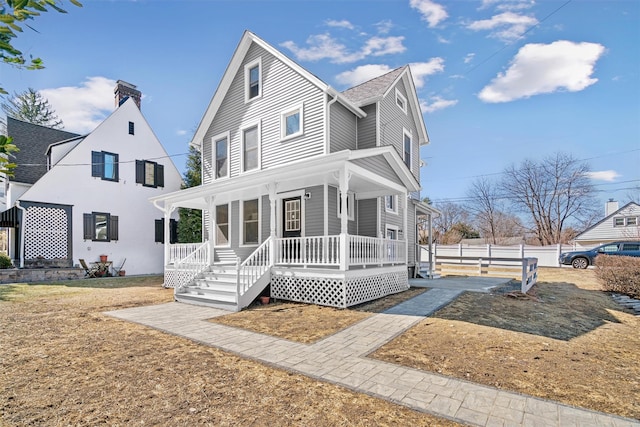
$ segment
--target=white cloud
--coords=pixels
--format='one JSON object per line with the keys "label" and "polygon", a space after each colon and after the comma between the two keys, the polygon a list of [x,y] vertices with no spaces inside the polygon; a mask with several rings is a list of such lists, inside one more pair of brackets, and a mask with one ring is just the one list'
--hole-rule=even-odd
{"label": "white cloud", "polygon": [[486,20],[474,21],[466,26],[469,30],[480,31],[486,30],[490,32],[490,37],[499,39],[508,42],[519,38],[531,27],[538,24],[538,20],[534,17],[519,14],[511,12],[504,12]]}
{"label": "white cloud", "polygon": [[601,181],[612,182],[616,180],[616,179],[622,175],[613,170],[604,170],[606,171],[601,171],[587,172],[587,176],[592,179]]}
{"label": "white cloud", "polygon": [[409,63],[414,82],[415,87],[418,89],[423,87],[428,76],[444,71],[444,59],[439,57],[431,59],[427,62]]}
{"label": "white cloud", "polygon": [[380,56],[384,55],[404,52],[406,48],[403,44],[404,36],[386,37],[381,37],[375,36],[368,39],[362,47],[358,51],[350,52],[348,48],[328,34],[311,35],[306,42],[309,47],[305,48],[297,46],[293,41],[286,41],[280,45],[292,51],[297,59],[303,61],[317,61],[323,59],[328,59],[332,62],[337,63],[351,63],[365,58],[368,56]]}
{"label": "white cloud", "polygon": [[430,0],[410,0],[410,7],[417,10],[422,15],[422,19],[428,23],[428,27],[432,28],[436,26],[448,17],[448,14],[443,6]]}
{"label": "white cloud", "polygon": [[343,72],[336,76],[336,81],[342,84],[352,87],[382,75],[392,70],[389,66],[382,64],[369,64],[356,67],[355,69]]}
{"label": "white cloud", "polygon": [[602,44],[584,42],[580,43],[562,40],[547,44],[527,44],[520,49],[505,72],[501,73],[482,89],[478,96],[482,101],[491,103],[506,102],[522,98],[526,98],[536,95],[564,90],[572,92],[580,91],[597,82],[597,78],[592,78],[595,64],[605,50]]}
{"label": "white cloud", "polygon": [[378,32],[378,34],[388,34],[391,30],[393,28],[393,24],[391,20],[386,20],[378,22],[374,25],[376,28]]}
{"label": "white cloud", "polygon": [[439,96],[432,96],[429,100],[425,100],[421,99],[420,102],[420,106],[423,113],[431,113],[443,109],[454,106],[458,103],[458,100],[446,100]]}
{"label": "white cloud", "polygon": [[351,22],[347,20],[326,20],[326,25],[330,27],[335,27],[348,29],[352,30],[355,28]]}
{"label": "white cloud", "polygon": [[463,60],[465,64],[472,62],[475,56],[475,53],[470,53],[466,55]]}
{"label": "white cloud", "polygon": [[186,130],[181,129],[177,131],[176,130],[176,135],[180,136],[184,136],[188,134],[188,131]]}
{"label": "white cloud", "polygon": [[47,99],[57,114],[64,122],[65,130],[82,134],[91,132],[99,124],[115,109],[114,92],[116,81],[105,77],[89,77],[78,86],[52,88],[39,90],[43,97]]}
{"label": "white cloud", "polygon": [[530,9],[535,5],[535,1],[531,0],[483,0],[482,4],[480,9],[484,9],[495,6],[495,9],[500,11],[519,10]]}

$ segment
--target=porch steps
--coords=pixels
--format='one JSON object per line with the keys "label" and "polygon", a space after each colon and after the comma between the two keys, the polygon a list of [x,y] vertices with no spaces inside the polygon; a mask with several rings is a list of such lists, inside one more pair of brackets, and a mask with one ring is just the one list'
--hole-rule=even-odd
{"label": "porch steps", "polygon": [[236,263],[231,264],[216,264],[210,268],[210,270],[202,273],[195,279],[193,283],[182,288],[176,293],[175,297],[176,301],[192,304],[219,308],[230,311],[238,311],[236,272]]}

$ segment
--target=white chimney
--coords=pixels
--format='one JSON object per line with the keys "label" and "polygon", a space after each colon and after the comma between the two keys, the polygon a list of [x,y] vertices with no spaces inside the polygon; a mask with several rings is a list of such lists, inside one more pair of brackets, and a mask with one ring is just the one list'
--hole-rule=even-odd
{"label": "white chimney", "polygon": [[607,217],[612,214],[619,209],[619,205],[617,201],[614,201],[614,199],[610,199],[606,202],[605,209],[605,216]]}

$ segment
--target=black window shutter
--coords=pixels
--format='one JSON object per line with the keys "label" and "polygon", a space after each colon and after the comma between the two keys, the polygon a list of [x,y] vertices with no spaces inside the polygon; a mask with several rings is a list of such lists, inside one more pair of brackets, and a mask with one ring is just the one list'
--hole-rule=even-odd
{"label": "black window shutter", "polygon": [[93,238],[94,229],[93,224],[93,218],[92,214],[85,214],[87,213],[83,214],[83,233],[84,237],[82,237],[86,240],[92,240]]}
{"label": "black window shutter", "polygon": [[112,215],[110,216],[109,225],[109,240],[115,240],[115,241],[119,240],[118,225],[118,216],[114,216]]}
{"label": "black window shutter", "polygon": [[92,176],[97,177],[102,177],[103,175],[104,161],[103,156],[101,152],[92,151],[91,155],[92,171]]}
{"label": "black window shutter", "polygon": [[164,166],[159,164],[156,164],[155,171],[155,185],[158,187],[164,187]]}
{"label": "black window shutter", "polygon": [[134,135],[134,122],[129,122],[128,127],[129,125],[129,133],[130,135]]}
{"label": "black window shutter", "polygon": [[178,242],[178,223],[179,222],[174,219],[170,219],[170,243],[173,244]]}
{"label": "black window shutter", "polygon": [[119,156],[118,154],[114,154],[114,159],[115,181],[119,181]]}
{"label": "black window shutter", "polygon": [[155,222],[155,242],[160,243],[164,243],[164,219],[156,219]]}
{"label": "black window shutter", "polygon": [[136,170],[136,183],[143,184],[144,184],[144,177],[145,173],[144,161],[138,160],[137,159],[135,164]]}

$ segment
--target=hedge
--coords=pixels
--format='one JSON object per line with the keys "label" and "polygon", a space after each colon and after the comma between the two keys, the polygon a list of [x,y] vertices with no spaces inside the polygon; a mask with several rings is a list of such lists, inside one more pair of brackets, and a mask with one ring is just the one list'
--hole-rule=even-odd
{"label": "hedge", "polygon": [[595,265],[596,267],[596,276],[604,291],[614,292],[627,295],[634,298],[640,298],[640,257],[616,256],[599,255],[596,259]]}

